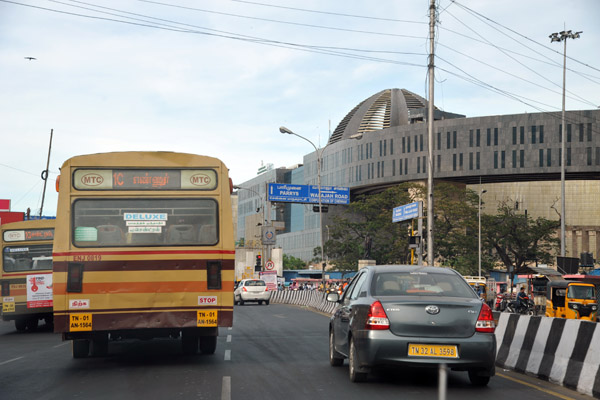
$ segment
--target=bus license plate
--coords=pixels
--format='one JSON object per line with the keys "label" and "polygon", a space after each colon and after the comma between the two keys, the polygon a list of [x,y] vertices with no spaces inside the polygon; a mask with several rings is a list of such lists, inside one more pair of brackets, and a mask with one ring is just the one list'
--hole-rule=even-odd
{"label": "bus license plate", "polygon": [[197,327],[218,327],[218,310],[197,310]]}
{"label": "bus license plate", "polygon": [[459,358],[457,349],[457,345],[440,345],[418,344],[409,344],[408,353],[409,356],[420,357],[450,358]]}

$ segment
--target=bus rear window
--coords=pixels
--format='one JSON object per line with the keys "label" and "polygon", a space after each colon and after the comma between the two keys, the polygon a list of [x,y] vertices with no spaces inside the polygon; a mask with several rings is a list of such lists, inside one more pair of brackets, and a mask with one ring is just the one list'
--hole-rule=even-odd
{"label": "bus rear window", "polygon": [[46,245],[9,246],[3,248],[3,268],[5,272],[31,271],[46,270],[52,270],[52,244]]}
{"label": "bus rear window", "polygon": [[217,202],[212,199],[154,199],[135,198],[131,199],[77,199],[73,205],[73,223],[72,236],[73,244],[78,247],[119,247],[128,246],[135,247],[154,246],[203,245],[210,246],[218,243],[218,211]]}

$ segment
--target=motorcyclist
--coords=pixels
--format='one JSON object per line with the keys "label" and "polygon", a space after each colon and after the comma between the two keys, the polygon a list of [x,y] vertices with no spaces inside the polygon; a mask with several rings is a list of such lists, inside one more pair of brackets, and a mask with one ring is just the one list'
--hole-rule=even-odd
{"label": "motorcyclist", "polygon": [[517,305],[518,309],[525,308],[529,307],[528,306],[528,302],[529,298],[525,292],[525,287],[521,287],[520,291],[517,296]]}

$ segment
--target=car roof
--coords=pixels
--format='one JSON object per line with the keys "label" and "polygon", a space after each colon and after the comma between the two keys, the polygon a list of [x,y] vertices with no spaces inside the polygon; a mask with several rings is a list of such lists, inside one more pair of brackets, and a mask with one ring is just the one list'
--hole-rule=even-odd
{"label": "car roof", "polygon": [[458,272],[452,269],[448,268],[430,266],[408,265],[378,265],[374,266],[368,266],[363,268],[369,270],[370,270],[374,273],[393,272],[418,272],[431,273],[453,275],[460,275]]}

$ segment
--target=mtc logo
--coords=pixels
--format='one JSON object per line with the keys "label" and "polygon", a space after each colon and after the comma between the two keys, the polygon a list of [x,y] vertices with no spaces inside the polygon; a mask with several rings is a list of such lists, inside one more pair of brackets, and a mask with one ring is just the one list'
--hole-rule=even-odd
{"label": "mtc logo", "polygon": [[190,177],[190,183],[195,186],[206,186],[210,184],[212,180],[211,177],[205,174],[196,174]]}
{"label": "mtc logo", "polygon": [[104,179],[101,175],[93,173],[88,173],[90,174],[86,174],[81,177],[81,183],[86,186],[97,186],[101,185],[104,181]]}

